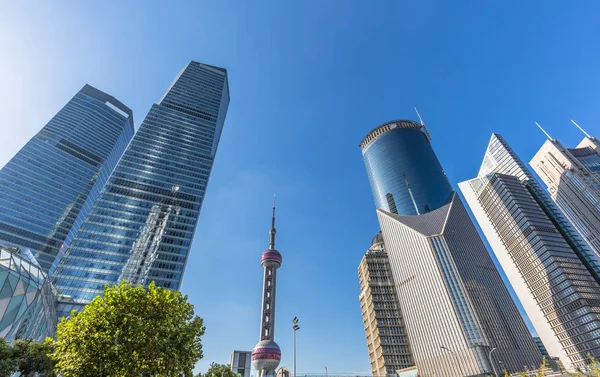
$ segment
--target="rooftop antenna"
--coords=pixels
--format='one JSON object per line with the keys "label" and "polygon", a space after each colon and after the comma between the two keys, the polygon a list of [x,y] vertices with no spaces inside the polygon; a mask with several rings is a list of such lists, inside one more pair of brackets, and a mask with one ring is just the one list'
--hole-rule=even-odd
{"label": "rooftop antenna", "polygon": [[594,137],[590,136],[586,131],[573,120],[570,121],[584,134],[587,138],[594,139]]}
{"label": "rooftop antenna", "polygon": [[550,141],[554,141],[554,140],[541,126],[538,122],[535,122],[535,123],[539,128],[546,136]]}
{"label": "rooftop antenna", "polygon": [[428,141],[431,142],[431,137],[423,120],[418,111],[416,107],[414,107],[414,109],[419,119],[420,123],[423,128],[425,135]]}
{"label": "rooftop antenna", "polygon": [[417,205],[411,190],[410,185],[407,178],[406,173],[404,173],[404,180],[408,190],[410,196],[416,211],[417,215],[420,215],[420,213]]}

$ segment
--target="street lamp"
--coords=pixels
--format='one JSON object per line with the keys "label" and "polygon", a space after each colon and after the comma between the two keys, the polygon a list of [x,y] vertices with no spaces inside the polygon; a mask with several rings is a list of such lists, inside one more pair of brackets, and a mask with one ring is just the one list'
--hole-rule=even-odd
{"label": "street lamp", "polygon": [[299,321],[297,317],[294,317],[293,320],[294,340],[294,376],[292,377],[296,377],[296,331],[300,329],[299,325],[298,324]]}
{"label": "street lamp", "polygon": [[458,368],[459,368],[460,374],[463,375],[463,373],[459,357],[458,356],[455,352],[448,348],[444,346],[440,345],[440,348],[445,350],[449,352],[449,353],[454,355],[456,359]]}
{"label": "street lamp", "polygon": [[498,376],[495,366],[491,357],[492,353],[496,350],[495,346],[494,348],[492,348],[488,354],[488,358],[491,365],[493,369],[494,375],[495,377],[499,377]]}

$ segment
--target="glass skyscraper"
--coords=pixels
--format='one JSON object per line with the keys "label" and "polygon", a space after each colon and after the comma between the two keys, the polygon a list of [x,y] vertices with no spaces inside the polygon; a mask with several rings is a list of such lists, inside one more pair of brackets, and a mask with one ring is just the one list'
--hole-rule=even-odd
{"label": "glass skyscraper", "polygon": [[414,362],[421,376],[426,377],[440,376],[459,377],[491,374],[503,369],[511,373],[522,371],[526,365],[531,369],[537,368],[542,360],[541,355],[467,212],[458,196],[452,189],[431,147],[428,134],[422,125],[409,121],[394,121],[380,126],[369,133],[360,144],[376,204],[378,217],[398,300]]}
{"label": "glass skyscraper", "polygon": [[29,249],[38,261],[42,269],[47,272],[59,261],[61,252],[70,242],[133,135],[133,118],[131,110],[114,98],[86,84],[0,171],[0,241],[4,244]]}
{"label": "glass skyscraper", "polygon": [[363,157],[377,208],[403,215],[415,215],[425,213],[438,208],[450,199],[453,190],[435,154],[429,144],[429,135],[421,131],[422,125],[406,120],[385,123],[368,134],[359,145],[363,151]]}
{"label": "glass skyscraper", "polygon": [[158,104],[153,105],[101,193],[55,272],[53,279],[63,294],[71,295],[76,302],[85,303],[102,293],[105,284],[114,284],[121,280],[145,285],[154,280],[158,286],[175,290],[179,288],[222,130],[229,102],[227,70],[192,61],[181,71]]}

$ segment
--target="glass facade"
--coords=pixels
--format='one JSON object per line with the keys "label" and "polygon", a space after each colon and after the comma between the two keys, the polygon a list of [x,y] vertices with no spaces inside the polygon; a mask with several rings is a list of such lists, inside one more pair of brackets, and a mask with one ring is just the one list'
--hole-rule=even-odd
{"label": "glass facade", "polygon": [[99,196],[53,276],[54,281],[63,294],[70,295],[77,303],[85,303],[102,293],[105,284],[111,285],[123,280],[145,285],[154,280],[158,286],[175,290],[179,288],[216,152],[229,102],[227,74],[226,70],[191,61],[180,73],[159,103],[152,107]]}
{"label": "glass facade", "polygon": [[47,271],[56,265],[61,254],[73,237],[131,138],[134,130],[131,110],[112,97],[86,84],[0,171],[0,239],[3,243],[30,249],[42,268]]}
{"label": "glass facade", "polygon": [[416,215],[435,210],[450,200],[452,192],[452,188],[430,144],[429,139],[422,126],[412,121],[394,121],[380,126],[369,133],[360,144],[375,202],[377,208],[402,215]]}
{"label": "glass facade", "polygon": [[27,339],[41,341],[50,336],[54,336],[57,317],[55,309],[56,299],[56,293],[43,269],[39,265],[29,250],[10,247],[0,245],[0,337],[11,342],[17,339]]}

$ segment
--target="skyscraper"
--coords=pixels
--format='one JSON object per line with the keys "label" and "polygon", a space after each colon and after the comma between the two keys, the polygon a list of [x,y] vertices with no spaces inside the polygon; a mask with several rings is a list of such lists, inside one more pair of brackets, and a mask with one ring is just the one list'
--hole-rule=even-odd
{"label": "skyscraper", "polygon": [[358,269],[361,291],[359,296],[373,376],[395,375],[397,370],[408,368],[414,365],[401,311],[399,305],[388,257],[381,232],[379,232],[373,239],[367,252],[363,257]]}
{"label": "skyscraper", "polygon": [[524,164],[501,136],[493,133],[477,178],[459,184],[465,198],[543,343],[552,357],[558,357],[566,368],[584,367],[587,363],[587,352],[600,357],[600,286],[594,271],[586,266],[597,266],[593,253],[586,249],[535,180]]}
{"label": "skyscraper", "polygon": [[251,351],[240,351],[236,350],[231,353],[230,358],[229,366],[233,372],[238,374],[242,377],[251,377]]}
{"label": "skyscraper", "polygon": [[154,280],[158,286],[175,290],[179,288],[219,142],[229,102],[228,80],[226,70],[197,62],[190,62],[178,75],[158,104],[153,105],[95,203],[53,276],[57,286],[64,294],[71,295],[76,302],[85,303],[102,293],[105,284],[111,285],[123,280],[145,285]]}
{"label": "skyscraper", "polygon": [[270,229],[270,239],[269,248],[261,255],[261,265],[263,268],[263,282],[260,329],[259,341],[252,351],[252,364],[258,373],[258,377],[274,377],[281,358],[281,351],[274,339],[275,335],[275,315],[277,272],[282,262],[282,256],[275,248],[275,237],[276,233],[275,224],[275,204],[274,202],[273,209],[272,225]]}
{"label": "skyscraper", "polygon": [[133,135],[133,116],[131,110],[113,97],[89,85],[85,85],[0,171],[0,242],[31,250],[43,270],[47,272],[60,259],[60,251],[69,244]]}
{"label": "skyscraper", "polygon": [[377,213],[415,364],[421,376],[467,376],[491,373],[502,368],[512,372],[523,370],[525,364],[533,369],[541,363],[541,355],[460,199],[452,189],[430,145],[430,139],[423,125],[410,121],[394,121],[382,125],[370,132],[360,144],[377,208]]}
{"label": "skyscraper", "polygon": [[596,254],[600,256],[600,143],[596,138],[585,133],[585,137],[576,148],[566,148],[558,141],[554,139],[547,140],[529,163],[546,185],[551,197]]}

